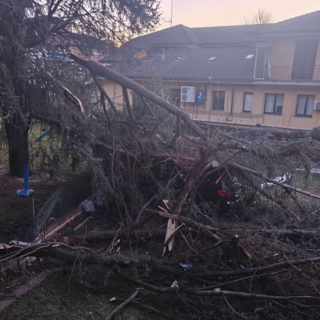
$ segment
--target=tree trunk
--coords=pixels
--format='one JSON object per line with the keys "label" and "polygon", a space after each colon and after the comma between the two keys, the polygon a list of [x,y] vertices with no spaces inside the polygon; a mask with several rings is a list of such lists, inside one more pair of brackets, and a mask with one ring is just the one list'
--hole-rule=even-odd
{"label": "tree trunk", "polygon": [[23,168],[26,163],[27,165],[29,161],[28,138],[28,127],[26,123],[19,114],[17,114],[12,116],[9,121],[5,121],[5,129],[7,137],[9,152],[9,164],[10,174],[14,176],[23,176]]}
{"label": "tree trunk", "polygon": [[26,38],[25,13],[25,9],[29,7],[31,2],[28,0],[19,1],[19,8],[17,1],[8,1],[9,5],[2,5],[0,11],[0,32],[2,36],[0,58],[1,63],[0,78],[1,93],[0,98],[0,104],[2,120],[7,137],[8,147],[10,174],[16,176],[23,176],[23,166],[29,162],[28,143],[28,135],[29,121],[27,115],[29,111],[30,102],[28,101],[27,88],[29,81],[30,66],[28,63],[27,52],[25,46]]}
{"label": "tree trunk", "polygon": [[2,115],[4,119],[4,128],[5,128],[8,145],[9,163],[9,170],[11,175],[16,176],[23,176],[23,171],[24,165],[29,163],[28,136],[30,119],[27,115],[30,103],[26,93],[25,83],[22,79],[13,80],[13,92],[15,99],[11,99],[6,96],[2,98],[4,102],[1,106],[2,111]]}

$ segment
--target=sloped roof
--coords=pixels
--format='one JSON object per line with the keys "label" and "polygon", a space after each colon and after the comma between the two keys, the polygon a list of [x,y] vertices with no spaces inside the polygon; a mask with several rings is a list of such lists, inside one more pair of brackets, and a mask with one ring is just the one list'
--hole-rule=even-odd
{"label": "sloped roof", "polygon": [[290,34],[313,33],[320,33],[320,10],[315,12],[310,13],[300,16],[296,17],[276,23],[262,26],[261,28],[254,31],[250,32],[251,35],[270,35],[277,34],[281,35]]}
{"label": "sloped roof", "polygon": [[249,43],[255,41],[255,38],[247,33],[256,31],[264,25],[238,25],[236,26],[209,27],[197,28],[191,28],[192,31],[202,45],[206,45],[217,44],[215,45],[224,44],[222,45],[229,44]]}
{"label": "sloped roof", "polygon": [[[254,69],[255,55],[255,47],[246,47],[240,46],[238,47],[225,47],[203,48],[198,47],[197,49],[185,48],[176,48],[165,51],[165,60],[161,61],[160,55],[140,59],[141,64],[125,72],[125,75],[135,79],[144,78],[156,74],[161,75],[162,79],[167,80],[193,80],[201,82],[213,83],[222,82],[240,82],[251,83]],[[250,58],[245,58],[249,55],[253,56]],[[215,57],[212,61],[208,59]]]}
{"label": "sloped roof", "polygon": [[256,41],[257,36],[280,34],[295,34],[320,32],[320,11],[310,13],[300,16],[276,23],[261,25],[248,25],[226,26],[195,28],[189,28],[183,25],[179,25],[155,32],[151,33],[147,35],[135,38],[128,42],[125,46],[130,46],[134,48],[145,49],[153,47],[176,47],[184,45],[216,46],[221,45],[235,45],[251,43]]}
{"label": "sloped roof", "polygon": [[256,41],[254,36],[248,34],[261,28],[261,25],[247,25],[231,26],[213,27],[193,28],[189,28],[183,25],[178,25],[173,27],[172,27],[143,36],[135,38],[128,42],[125,46],[128,46],[136,48],[145,49],[153,47],[176,47],[184,45],[196,45],[205,46],[226,44],[231,45],[237,45],[240,43],[251,43]]}
{"label": "sloped roof", "polygon": [[[166,48],[164,61],[160,60],[161,55],[140,59],[138,66],[130,68],[124,73],[128,76],[136,79],[148,77],[153,73],[161,75],[163,79],[182,80],[192,80],[210,83],[223,82],[237,82],[252,83],[255,59],[255,49],[260,37],[276,34],[299,34],[320,32],[320,11],[315,12],[273,24],[259,25],[247,25],[199,28],[190,28],[179,25],[133,39],[125,45],[134,50],[152,48]],[[247,60],[247,55],[254,55]],[[210,62],[209,57],[215,57]]]}
{"label": "sloped roof", "polygon": [[182,25],[178,25],[173,27],[172,27],[155,32],[139,37],[135,38],[128,42],[125,46],[128,46],[136,48],[144,49],[152,47],[171,46],[194,45],[200,44],[195,36],[189,28]]}

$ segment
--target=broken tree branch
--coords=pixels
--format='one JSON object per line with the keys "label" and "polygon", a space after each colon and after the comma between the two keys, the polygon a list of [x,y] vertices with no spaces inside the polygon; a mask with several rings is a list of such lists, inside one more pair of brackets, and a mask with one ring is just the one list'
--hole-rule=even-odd
{"label": "broken tree branch", "polygon": [[312,299],[320,301],[320,297],[312,296],[276,296],[260,294],[249,293],[233,291],[209,290],[204,290],[193,288],[188,287],[182,288],[162,287],[148,283],[144,281],[125,275],[123,272],[121,274],[118,269],[118,275],[123,278],[127,280],[148,290],[161,293],[173,293],[175,294],[180,293],[184,293],[193,294],[201,296],[215,296],[220,297],[224,295],[226,296],[239,297],[249,299],[272,300],[293,300],[308,299]]}
{"label": "broken tree branch", "polygon": [[283,230],[275,229],[264,229],[260,230],[255,230],[254,232],[260,233],[264,233],[277,235],[282,236],[296,236],[300,237],[307,236],[313,236],[320,235],[318,229],[281,229]]}
{"label": "broken tree branch", "polygon": [[136,297],[139,292],[139,289],[137,289],[129,298],[122,303],[114,310],[110,313],[106,319],[106,320],[110,320],[120,311]]}
{"label": "broken tree branch", "polygon": [[118,111],[113,102],[107,93],[101,85],[98,80],[96,75],[93,73],[91,73],[93,79],[100,92],[100,94],[106,98],[113,111],[114,111],[117,115]]}
{"label": "broken tree branch", "polygon": [[261,267],[253,268],[246,268],[234,270],[226,271],[221,271],[211,272],[206,275],[217,276],[234,276],[248,274],[256,274],[264,272],[282,268],[294,266],[295,265],[312,263],[316,263],[320,262],[320,257],[316,257],[314,258],[299,259],[289,260],[274,264]]}
{"label": "broken tree branch", "polygon": [[207,165],[207,156],[203,153],[202,152],[201,159],[193,166],[193,170],[183,187],[176,200],[176,204],[174,209],[173,214],[178,216],[179,218],[183,205],[199,177],[203,172],[205,169]]}
{"label": "broken tree branch", "polygon": [[219,242],[223,240],[218,236],[216,234],[212,233],[208,227],[204,225],[194,221],[186,217],[180,216],[159,211],[150,209],[146,209],[146,211],[151,213],[155,213],[166,218],[168,218],[174,220],[179,220],[184,223],[188,226],[196,230],[200,230],[201,231],[206,235],[214,239]]}
{"label": "broken tree branch", "polygon": [[129,116],[131,120],[131,121],[135,122],[135,120],[132,110],[129,98],[129,96],[127,88],[124,86],[122,86],[123,95],[125,100],[125,104],[128,111]]}
{"label": "broken tree branch", "polygon": [[140,85],[136,82],[122,75],[111,69],[91,60],[80,52],[78,48],[74,47],[69,47],[69,56],[74,60],[87,69],[91,72],[106,78],[127,88],[155,103],[177,117],[181,117],[188,127],[189,127],[200,136],[204,140],[204,136],[202,131],[194,121],[181,109],[171,104],[165,100],[161,98],[154,93]]}
{"label": "broken tree branch", "polygon": [[[148,312],[160,315],[162,317],[164,317],[170,319],[175,319],[177,318],[168,314],[166,314],[150,306],[145,305],[137,301],[133,300],[130,303],[130,305],[132,305],[136,307],[140,308],[147,311]],[[125,301],[125,299],[118,298],[114,300],[112,301]]]}
{"label": "broken tree branch", "polygon": [[32,113],[31,112],[30,117],[47,123],[56,125],[60,127],[61,127],[61,122],[57,120],[53,119],[49,117],[44,116]]}
{"label": "broken tree branch", "polygon": [[[115,235],[119,238],[126,238],[128,237],[128,233],[126,229],[123,229],[119,231],[115,230],[109,231],[93,231],[83,235],[76,235],[68,237],[65,237],[65,238],[67,242],[69,238],[71,240],[69,241],[74,241],[79,242],[83,240],[87,241],[106,240],[112,240]],[[129,234],[130,236],[135,237],[161,237],[165,236],[166,232],[166,229],[159,229],[157,230],[131,230]]]}
{"label": "broken tree branch", "polygon": [[148,110],[151,115],[153,118],[157,118],[156,116],[152,111],[150,107],[146,101],[143,96],[140,95],[140,97],[143,103]]}
{"label": "broken tree branch", "polygon": [[228,165],[230,166],[248,172],[265,180],[266,181],[282,187],[282,188],[300,193],[313,198],[318,199],[320,200],[320,196],[316,195],[306,191],[302,190],[298,188],[295,188],[287,184],[276,181],[277,180],[270,179],[266,177],[262,174],[256,171],[239,165],[232,163]]}

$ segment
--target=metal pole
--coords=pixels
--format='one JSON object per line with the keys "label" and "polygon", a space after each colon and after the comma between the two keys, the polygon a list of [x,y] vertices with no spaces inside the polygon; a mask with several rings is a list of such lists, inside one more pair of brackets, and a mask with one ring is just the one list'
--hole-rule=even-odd
{"label": "metal pole", "polygon": [[34,197],[32,194],[32,203],[33,217],[33,221],[35,224],[35,208],[34,201]]}
{"label": "metal pole", "polygon": [[173,1],[175,0],[172,0],[171,3],[171,28],[173,24]]}
{"label": "metal pole", "polygon": [[24,189],[27,190],[29,189],[29,166],[27,163],[24,168]]}

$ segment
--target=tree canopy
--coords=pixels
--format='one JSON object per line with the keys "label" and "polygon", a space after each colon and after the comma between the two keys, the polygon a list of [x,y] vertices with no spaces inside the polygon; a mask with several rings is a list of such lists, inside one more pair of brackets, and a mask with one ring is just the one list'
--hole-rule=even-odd
{"label": "tree canopy", "polygon": [[76,36],[83,35],[102,40],[105,44],[120,44],[134,36],[151,30],[158,24],[160,15],[158,0],[102,0],[98,1],[88,0],[0,0],[0,59],[1,63],[0,72],[0,105],[3,122],[4,135],[8,141],[10,172],[14,175],[21,175],[23,167],[29,161],[28,150],[28,134],[32,110],[37,105],[45,105],[48,101],[48,89],[53,88],[48,83],[48,74],[57,70],[57,64],[47,63],[47,53],[55,47],[63,39],[68,42],[74,44]]}

